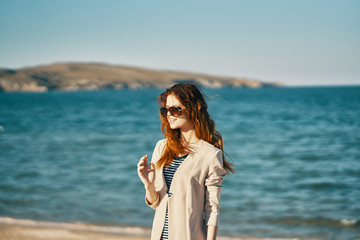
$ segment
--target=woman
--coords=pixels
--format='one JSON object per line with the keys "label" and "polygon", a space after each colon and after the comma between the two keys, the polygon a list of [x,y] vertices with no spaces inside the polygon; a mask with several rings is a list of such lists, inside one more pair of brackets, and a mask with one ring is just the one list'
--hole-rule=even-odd
{"label": "woman", "polygon": [[145,187],[146,193],[145,200],[148,205],[156,210],[153,223],[151,239],[156,240],[166,239],[175,240],[211,240],[216,239],[218,222],[222,181],[227,172],[233,172],[231,165],[224,158],[222,137],[215,129],[215,124],[207,112],[207,105],[201,92],[194,84],[177,84],[167,90],[158,97],[160,108],[161,129],[166,138],[157,142],[149,167],[146,155],[141,158],[138,164],[138,174]]}

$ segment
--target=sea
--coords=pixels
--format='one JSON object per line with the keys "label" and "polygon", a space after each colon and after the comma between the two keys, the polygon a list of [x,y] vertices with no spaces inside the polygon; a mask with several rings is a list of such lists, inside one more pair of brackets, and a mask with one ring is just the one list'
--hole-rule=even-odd
{"label": "sea", "polygon": [[[210,114],[223,138],[227,160],[235,165],[236,172],[225,178],[222,191],[219,236],[250,236],[262,238],[275,238],[360,239],[360,86],[241,88],[204,89]],[[38,93],[0,93],[0,217],[7,217],[40,221],[70,222],[80,222],[113,226],[134,226],[144,228],[151,228],[154,211],[145,204],[143,186],[137,175],[136,164],[144,154],[151,155],[157,141],[163,138],[159,121],[157,97],[164,89],[74,91],[57,91]]]}

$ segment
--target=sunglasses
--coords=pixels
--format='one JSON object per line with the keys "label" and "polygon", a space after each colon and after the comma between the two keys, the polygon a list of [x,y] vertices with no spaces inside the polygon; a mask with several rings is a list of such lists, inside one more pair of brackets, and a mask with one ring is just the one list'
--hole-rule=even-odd
{"label": "sunglasses", "polygon": [[165,108],[167,107],[162,107],[161,109],[160,107],[160,112],[162,117],[166,118],[167,116],[168,111],[169,111],[171,116],[177,117],[180,116],[183,110],[181,107],[173,107]]}

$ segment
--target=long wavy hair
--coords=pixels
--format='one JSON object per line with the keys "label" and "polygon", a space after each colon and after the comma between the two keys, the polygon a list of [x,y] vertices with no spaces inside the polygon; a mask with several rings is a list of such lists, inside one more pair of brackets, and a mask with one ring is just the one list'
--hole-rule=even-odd
{"label": "long wavy hair", "polygon": [[[225,159],[223,148],[223,140],[221,134],[215,129],[215,122],[211,119],[207,109],[207,104],[204,98],[202,90],[193,84],[187,83],[176,84],[158,96],[158,103],[161,107],[165,107],[166,105],[167,96],[174,95],[181,103],[184,107],[189,119],[193,124],[195,128],[195,132],[197,137],[213,145],[222,150],[223,166],[228,173],[230,172],[235,173],[231,163],[227,162]],[[171,129],[167,117],[163,117],[159,114],[161,121],[161,129],[167,141],[167,145],[162,156],[158,161],[156,166],[157,168],[162,167],[171,163],[175,156],[182,154],[191,150],[192,149],[188,146],[179,129]]]}

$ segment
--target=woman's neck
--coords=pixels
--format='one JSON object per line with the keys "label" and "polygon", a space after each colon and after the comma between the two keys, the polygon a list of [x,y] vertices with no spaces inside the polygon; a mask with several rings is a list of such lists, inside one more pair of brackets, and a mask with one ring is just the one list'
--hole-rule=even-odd
{"label": "woman's neck", "polygon": [[185,145],[189,146],[190,145],[197,143],[200,139],[197,137],[194,129],[192,129],[185,131],[181,131],[182,136],[185,141]]}
{"label": "woman's neck", "polygon": [[181,132],[182,135],[183,145],[185,148],[184,152],[183,152],[179,154],[178,153],[178,157],[183,156],[190,153],[193,149],[193,145],[194,145],[201,140],[196,136],[195,131],[196,130],[189,130],[191,131]]}

